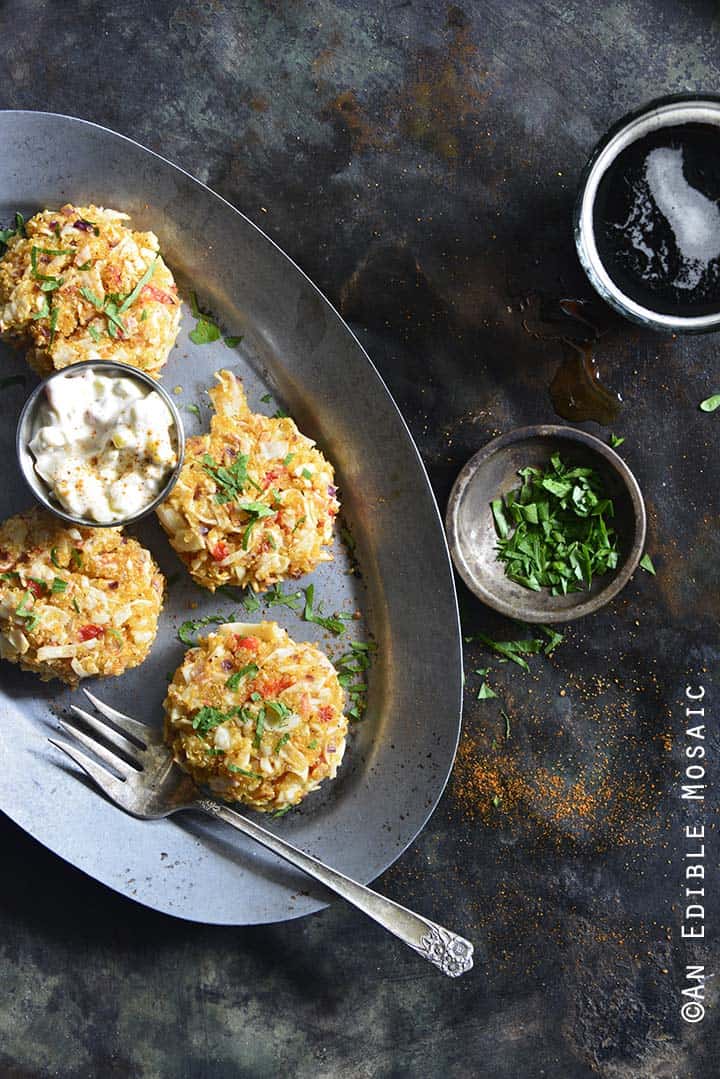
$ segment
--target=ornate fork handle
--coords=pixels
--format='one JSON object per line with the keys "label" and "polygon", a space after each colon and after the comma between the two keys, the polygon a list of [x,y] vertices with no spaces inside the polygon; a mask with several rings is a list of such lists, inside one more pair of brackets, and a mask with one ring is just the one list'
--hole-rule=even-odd
{"label": "ornate fork handle", "polygon": [[464,938],[388,899],[333,869],[228,807],[209,798],[200,798],[193,804],[212,816],[223,820],[310,876],[360,910],[432,963],[445,974],[451,977],[459,977],[473,967],[473,945]]}

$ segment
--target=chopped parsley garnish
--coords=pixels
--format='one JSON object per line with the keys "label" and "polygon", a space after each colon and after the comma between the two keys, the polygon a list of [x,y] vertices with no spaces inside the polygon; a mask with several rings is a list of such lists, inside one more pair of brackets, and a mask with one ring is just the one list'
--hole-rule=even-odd
{"label": "chopped parsley garnish", "polygon": [[265,709],[261,705],[255,718],[256,730],[253,742],[254,748],[258,748],[261,744],[263,734],[265,725]]}
{"label": "chopped parsley garnish", "polygon": [[214,481],[218,489],[215,494],[215,501],[221,505],[234,500],[239,501],[243,494],[244,487],[248,481],[247,470],[249,455],[238,454],[230,466],[219,465],[210,454],[205,454],[202,459],[203,469]]}
{"label": "chopped parsley garnish", "polygon": [[197,345],[202,345],[212,343],[220,338],[220,331],[217,325],[203,318],[197,322],[196,327],[190,332],[189,337],[192,342]]}
{"label": "chopped parsley garnish", "polygon": [[99,297],[90,289],[86,287],[81,287],[79,291],[83,298],[99,311],[102,311],[104,301]]}
{"label": "chopped parsley garnish", "polygon": [[235,709],[228,713],[224,713],[214,707],[208,706],[203,706],[196,714],[192,722],[192,727],[203,737],[212,730],[231,719],[236,713]]}
{"label": "chopped parsley garnish", "polygon": [[283,726],[291,715],[292,711],[287,705],[278,700],[266,700],[264,703],[266,720],[274,726]]}
{"label": "chopped parsley garnish", "polygon": [[230,676],[225,683],[227,687],[233,691],[237,689],[241,680],[246,677],[254,677],[259,671],[259,666],[255,663],[249,663]]}
{"label": "chopped parsley garnish", "polygon": [[127,333],[127,329],[120,316],[120,312],[126,309],[118,306],[120,297],[113,294],[107,294],[103,300],[90,289],[82,286],[79,290],[82,297],[89,303],[101,314],[105,315],[107,323],[107,331],[111,338],[117,339],[118,332]]}
{"label": "chopped parsley garnish", "polygon": [[264,778],[261,774],[252,772],[228,762],[226,766],[230,772],[239,774],[249,778],[260,780]]}
{"label": "chopped parsley garnish", "polygon": [[290,414],[281,409],[277,409],[273,416],[274,419],[288,418]]}
{"label": "chopped parsley garnish", "polygon": [[618,563],[617,535],[606,520],[614,515],[614,505],[604,492],[600,476],[591,468],[567,465],[554,453],[546,470],[530,467],[519,470],[523,485],[491,503],[498,539],[496,550],[508,577],[527,588],[538,591],[547,586],[551,595],[563,595],[589,588],[594,578],[614,569]]}
{"label": "chopped parsley garnish", "polygon": [[617,448],[625,442],[625,436],[621,437],[611,433],[609,441],[611,448]]}
{"label": "chopped parsley garnish", "polygon": [[540,628],[543,633],[548,637],[548,641],[543,648],[544,654],[549,656],[564,639],[564,635],[548,626],[541,625]]}
{"label": "chopped parsley garnish", "polygon": [[26,591],[23,595],[20,603],[15,612],[16,616],[25,621],[25,629],[29,632],[33,631],[40,621],[40,617],[27,608],[27,604],[32,598],[32,592]]}
{"label": "chopped parsley garnish", "polygon": [[216,321],[207,313],[201,310],[195,292],[190,292],[190,304],[193,317],[197,320],[196,327],[190,332],[189,337],[192,342],[197,345],[208,344],[218,340],[222,337],[225,345],[230,348],[236,347],[242,340],[242,336],[223,336]]}
{"label": "chopped parsley garnish", "polygon": [[266,393],[261,396],[260,401],[264,403],[268,403],[272,400],[272,396],[270,393]]}
{"label": "chopped parsley garnish", "polygon": [[241,600],[243,608],[249,613],[253,613],[260,609],[261,604],[254,593],[250,592]]}
{"label": "chopped parsley garnish", "polygon": [[199,420],[201,417],[200,409],[197,404],[193,403],[185,405],[186,411],[187,411],[195,415]]}
{"label": "chopped parsley garnish", "polygon": [[478,640],[484,644],[490,650],[501,656],[501,662],[512,661],[526,671],[530,669],[525,656],[542,653],[549,656],[564,639],[564,635],[547,626],[541,625],[540,629],[547,638],[547,642],[540,638],[532,638],[507,641],[496,641],[484,634],[465,637],[466,642]]}
{"label": "chopped parsley garnish", "polygon": [[54,341],[58,318],[59,310],[57,307],[53,307],[50,312],[49,320],[50,332],[49,344],[52,345]]}
{"label": "chopped parsley garnish", "polygon": [[155,270],[157,262],[160,256],[157,254],[134,288],[122,301],[117,311],[118,315],[124,313],[135,301],[143,288],[151,279]]}
{"label": "chopped parsley garnish", "polygon": [[14,227],[0,230],[0,244],[7,246],[8,241],[15,236],[26,237],[25,226],[25,222],[22,214],[16,211],[15,218],[15,223]]}
{"label": "chopped parsley garnish", "polygon": [[371,665],[371,653],[376,651],[377,645],[373,642],[352,642],[349,651],[340,656],[335,662],[339,683],[347,692],[351,703],[346,715],[356,722],[362,719],[366,706],[367,684],[365,680],[365,673]]}
{"label": "chopped parsley garnish", "polygon": [[41,290],[45,292],[53,291],[61,287],[64,283],[64,278],[53,275],[49,275],[41,273],[38,268],[38,253],[46,254],[52,257],[69,254],[74,254],[74,249],[51,249],[39,248],[34,245],[31,249],[31,270],[33,278],[41,283],[40,286]]}
{"label": "chopped parsley garnish", "polygon": [[0,390],[3,390],[15,385],[25,385],[26,380],[26,376],[21,374],[17,374],[15,375],[7,376],[0,379]]}
{"label": "chopped parsley garnish", "polygon": [[652,575],[656,575],[656,571],[654,566],[652,560],[648,554],[644,554],[639,564],[641,568]]}
{"label": "chopped parsley garnish", "polygon": [[107,320],[107,332],[112,339],[117,339],[119,331],[125,335],[126,331],[125,325],[119,316],[119,310],[115,302],[106,300],[103,308],[103,312],[106,316]]}
{"label": "chopped parsley garnish", "polygon": [[231,614],[226,615],[218,614],[216,615],[210,615],[192,620],[187,620],[180,625],[177,632],[178,639],[185,645],[192,646],[196,644],[194,637],[198,630],[206,626],[213,624],[224,624],[235,620],[235,616]]}
{"label": "chopped parsley garnish", "polygon": [[720,393],[711,396],[701,402],[699,407],[702,411],[710,413],[716,411],[720,406]]}
{"label": "chopped parsley garnish", "polygon": [[303,593],[299,590],[289,593],[283,592],[280,585],[276,584],[264,594],[264,602],[269,606],[273,606],[277,605],[284,606],[294,611],[299,610],[303,604]]}
{"label": "chopped parsley garnish", "polygon": [[250,515],[251,519],[244,532],[242,541],[242,545],[244,550],[248,549],[252,531],[256,524],[263,518],[274,515],[276,511],[265,504],[255,501],[253,502],[239,503],[241,509]]}
{"label": "chopped parsley garnish", "polygon": [[498,654],[506,661],[512,661],[527,672],[530,668],[523,655],[536,654],[541,651],[543,643],[540,639],[534,639],[510,641],[495,641],[484,634],[478,634],[474,639],[478,639],[490,649]]}
{"label": "chopped parsley garnish", "polygon": [[314,608],[314,585],[310,584],[305,590],[305,603],[303,613],[303,619],[307,622],[316,623],[336,636],[345,632],[346,628],[345,622],[352,619],[353,615],[347,612],[338,612],[330,617],[321,615],[322,606],[318,605],[317,612]]}

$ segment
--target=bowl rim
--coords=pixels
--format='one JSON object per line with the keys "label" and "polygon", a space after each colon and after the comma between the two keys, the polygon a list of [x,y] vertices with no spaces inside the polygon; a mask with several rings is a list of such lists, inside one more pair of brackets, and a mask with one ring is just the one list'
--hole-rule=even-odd
{"label": "bowl rim", "polygon": [[[49,511],[67,523],[86,528],[117,528],[133,524],[151,513],[167,498],[179,479],[184,461],[186,439],[183,423],[178,409],[167,390],[148,374],[132,365],[110,360],[88,360],[69,365],[53,372],[39,382],[25,401],[17,422],[15,443],[16,457],[23,479],[35,498]],[[133,378],[159,393],[170,413],[175,427],[177,462],[172,471],[167,482],[152,502],[133,515],[108,522],[100,522],[73,515],[52,500],[47,484],[35,472],[34,464],[28,441],[24,437],[24,429],[30,422],[47,385],[55,379],[88,368],[101,369],[106,373],[114,372],[125,377]]]}
{"label": "bowl rim", "polygon": [[573,231],[578,258],[589,281],[601,298],[625,318],[642,326],[667,333],[677,332],[690,334],[712,332],[720,326],[720,310],[714,314],[687,317],[660,313],[639,304],[624,293],[607,272],[596,247],[593,223],[593,209],[600,180],[622,150],[648,133],[677,124],[706,121],[720,127],[720,94],[695,92],[663,95],[627,113],[614,123],[595,145],[579,179],[573,214]]}
{"label": "bowl rim", "polygon": [[[557,623],[575,620],[595,612],[605,605],[623,589],[637,568],[644,549],[647,529],[647,513],[641,490],[634,475],[622,457],[600,439],[582,430],[564,425],[541,424],[515,428],[490,440],[466,462],[455,480],[448,501],[446,515],[446,528],[452,560],[458,573],[471,592],[488,606],[502,614],[515,620],[530,624]],[[467,487],[481,466],[500,450],[516,442],[544,438],[558,438],[579,444],[603,457],[618,474],[630,497],[635,527],[632,545],[622,565],[604,588],[595,594],[565,609],[520,613],[513,604],[497,596],[484,587],[471,571],[464,555],[458,524],[459,509]],[[585,593],[575,593],[579,598]],[[534,594],[528,589],[528,596]]]}

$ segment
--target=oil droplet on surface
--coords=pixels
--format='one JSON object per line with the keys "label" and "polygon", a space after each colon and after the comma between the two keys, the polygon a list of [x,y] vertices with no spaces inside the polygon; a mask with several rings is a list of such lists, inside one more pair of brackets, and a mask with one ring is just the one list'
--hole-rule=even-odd
{"label": "oil droplet on surface", "polygon": [[564,419],[579,422],[591,420],[603,425],[609,425],[617,418],[622,400],[620,395],[608,389],[600,380],[600,374],[589,343],[578,344],[568,341],[569,354],[557,370],[550,387],[550,394],[556,413]]}

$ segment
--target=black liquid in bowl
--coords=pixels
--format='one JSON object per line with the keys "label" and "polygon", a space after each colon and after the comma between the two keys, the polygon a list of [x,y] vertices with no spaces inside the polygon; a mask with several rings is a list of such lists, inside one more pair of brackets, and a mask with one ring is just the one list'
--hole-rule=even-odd
{"label": "black liquid in bowl", "polygon": [[720,126],[698,122],[662,127],[632,142],[616,156],[599,182],[593,208],[593,227],[598,255],[613,283],[630,299],[648,310],[671,316],[692,317],[716,314],[720,306]]}

